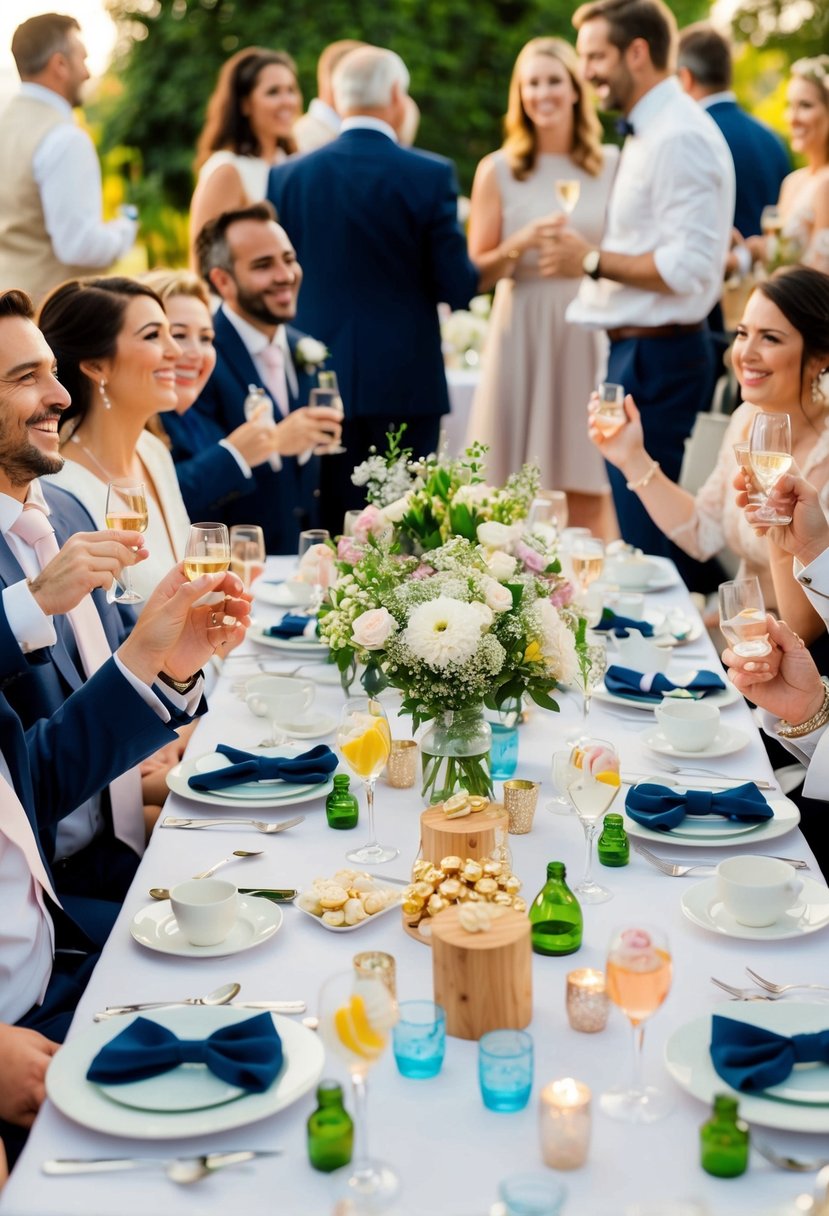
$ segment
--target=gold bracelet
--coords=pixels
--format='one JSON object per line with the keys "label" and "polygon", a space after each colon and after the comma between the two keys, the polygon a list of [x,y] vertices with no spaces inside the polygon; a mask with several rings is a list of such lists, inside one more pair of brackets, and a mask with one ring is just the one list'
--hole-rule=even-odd
{"label": "gold bracelet", "polygon": [[522,251],[515,247],[508,250],[503,256],[506,263],[505,273],[503,277],[510,278],[514,277],[516,267],[522,255]]}
{"label": "gold bracelet", "polygon": [[824,700],[817,712],[804,722],[798,725],[793,725],[784,720],[780,720],[777,727],[777,733],[781,738],[790,739],[799,738],[811,733],[829,722],[829,678],[821,677],[824,688]]}
{"label": "gold bracelet", "polygon": [[660,464],[657,460],[653,459],[650,466],[644,474],[637,481],[626,481],[626,488],[631,491],[635,491],[647,487],[650,482],[660,468]]}

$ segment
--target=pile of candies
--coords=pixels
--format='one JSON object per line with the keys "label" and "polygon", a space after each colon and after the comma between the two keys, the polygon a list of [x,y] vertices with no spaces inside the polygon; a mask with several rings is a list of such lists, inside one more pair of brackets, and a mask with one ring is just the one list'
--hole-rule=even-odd
{"label": "pile of candies", "polygon": [[490,859],[478,860],[447,856],[440,861],[439,865],[423,860],[416,861],[413,868],[413,880],[403,893],[403,913],[408,923],[413,926],[420,925],[427,917],[436,915],[449,905],[481,902],[515,908],[518,912],[526,912],[526,902],[518,896],[522,883],[502,860]]}
{"label": "pile of candies", "polygon": [[309,889],[301,894],[297,901],[300,907],[320,918],[327,924],[334,927],[353,926],[395,904],[400,898],[399,892],[382,885],[369,874],[348,869],[343,869],[334,874],[332,878],[316,878]]}

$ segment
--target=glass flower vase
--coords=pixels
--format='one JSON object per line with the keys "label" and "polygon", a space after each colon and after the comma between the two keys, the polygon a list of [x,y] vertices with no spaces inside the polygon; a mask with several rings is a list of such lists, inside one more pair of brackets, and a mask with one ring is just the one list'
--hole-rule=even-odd
{"label": "glass flower vase", "polygon": [[462,788],[471,794],[493,797],[493,790],[490,763],[491,729],[485,718],[482,704],[460,710],[448,711],[433,721],[421,739],[422,777],[422,792],[424,800],[431,804],[442,802]]}

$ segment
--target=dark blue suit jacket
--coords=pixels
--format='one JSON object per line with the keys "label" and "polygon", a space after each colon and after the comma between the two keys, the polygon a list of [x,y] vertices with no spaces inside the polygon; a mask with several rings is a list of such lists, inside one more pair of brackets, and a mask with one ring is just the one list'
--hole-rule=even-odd
{"label": "dark blue suit jacket", "polygon": [[457,181],[452,163],[444,158],[401,147],[380,131],[355,128],[308,155],[292,159],[270,172],[268,196],[296,249],[304,274],[296,323],[328,346],[337,374],[347,418],[390,416],[402,419],[448,413],[449,405],[436,306],[440,301],[461,309],[477,291],[478,274],[467,255],[465,239],[457,223]]}
{"label": "dark blue suit jacket", "polygon": [[728,145],[734,163],[736,179],[736,199],[734,225],[743,236],[755,235],[761,232],[760,215],[763,207],[777,202],[782,181],[791,170],[791,160],[783,142],[773,130],[747,113],[733,101],[722,101],[707,107],[707,112],[719,128]]}
{"label": "dark blue suit jacket", "polygon": [[[215,519],[228,524],[261,524],[268,553],[296,552],[299,531],[315,525],[320,469],[319,458],[313,457],[301,467],[294,457],[283,457],[281,471],[277,473],[266,462],[254,469],[252,478],[246,478],[232,454],[217,444],[245,421],[244,402],[250,384],[261,385],[260,377],[244,344],[220,308],[215,317],[216,369],[193,407],[182,416],[167,412],[160,416],[173,444],[172,452],[183,497],[191,519]],[[295,363],[298,387],[297,396],[290,399],[291,410],[307,405],[316,379]],[[286,333],[292,354],[303,333],[286,325]]]}

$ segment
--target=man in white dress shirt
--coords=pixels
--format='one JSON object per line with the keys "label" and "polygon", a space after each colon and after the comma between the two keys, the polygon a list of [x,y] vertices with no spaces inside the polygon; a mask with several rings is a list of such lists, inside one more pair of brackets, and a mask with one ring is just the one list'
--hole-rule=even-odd
{"label": "man in white dress shirt", "polygon": [[[597,0],[578,9],[572,19],[578,31],[577,46],[586,79],[593,85],[603,108],[624,113],[627,137],[610,201],[604,238],[599,249],[563,223],[555,235],[559,274],[584,277],[579,294],[567,310],[568,321],[607,331],[611,341],[607,380],[623,384],[640,408],[648,447],[671,480],[678,480],[685,441],[698,411],[709,408],[714,380],[714,354],[705,319],[719,297],[731,232],[735,186],[733,165],[725,141],[713,123],[681,89],[672,73],[677,22],[662,0]],[[629,486],[618,469],[608,468],[623,538],[647,551],[674,557],[689,575],[694,569],[652,522],[634,492],[652,477],[656,466]]]}
{"label": "man in white dress shirt", "polygon": [[344,39],[327,45],[319,56],[317,67],[317,97],[311,100],[307,111],[294,123],[293,134],[300,153],[310,152],[336,138],[340,132],[341,118],[335,107],[332,80],[335,68],[348,53],[365,45],[358,40]]}
{"label": "man in white dress shirt", "polygon": [[79,105],[82,86],[89,77],[85,50],[75,18],[47,12],[22,23],[12,39],[12,50],[22,83],[19,92],[0,115],[0,289],[15,288],[24,290],[37,302],[59,282],[105,269],[131,248],[136,234],[136,220],[126,215],[105,223],[102,217],[101,173],[96,151],[88,134],[73,121],[72,108]]}

